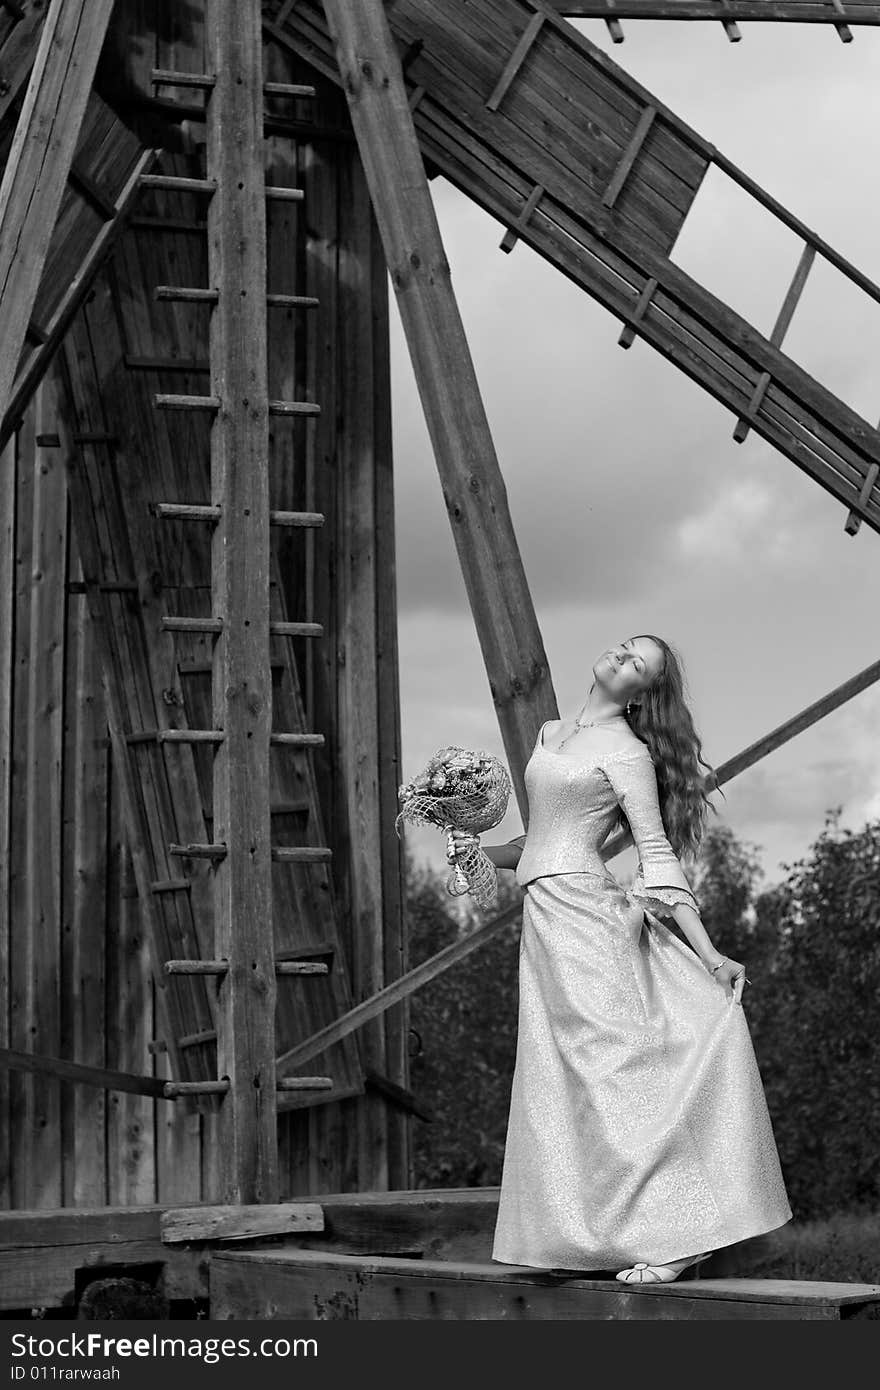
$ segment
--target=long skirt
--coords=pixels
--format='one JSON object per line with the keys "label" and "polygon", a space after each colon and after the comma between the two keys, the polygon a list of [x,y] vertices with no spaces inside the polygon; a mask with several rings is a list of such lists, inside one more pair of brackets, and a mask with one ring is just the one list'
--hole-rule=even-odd
{"label": "long skirt", "polygon": [[658,1264],[716,1249],[777,1228],[791,1218],[763,1088],[742,1004],[730,1003],[730,992],[710,976],[694,952],[657,918],[632,902],[614,880],[591,873],[569,873],[534,880],[525,891],[520,955],[519,1030],[493,1260],[532,1267],[606,1271],[643,1261]]}

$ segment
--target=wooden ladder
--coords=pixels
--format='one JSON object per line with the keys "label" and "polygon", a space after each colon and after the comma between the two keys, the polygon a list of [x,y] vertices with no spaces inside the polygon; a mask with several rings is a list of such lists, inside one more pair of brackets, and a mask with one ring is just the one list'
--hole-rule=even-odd
{"label": "wooden ladder", "polygon": [[[270,792],[270,748],[313,748],[324,743],[322,734],[302,732],[273,733],[270,638],[319,637],[323,629],[316,623],[272,621],[270,610],[270,526],[309,528],[323,523],[321,514],[269,510],[269,416],[313,416],[320,410],[313,402],[268,399],[267,307],[277,302],[292,303],[297,297],[267,295],[266,198],[300,200],[301,190],[266,186],[262,158],[263,96],[260,0],[230,6],[221,0],[207,0],[206,19],[207,74],[156,71],[155,81],[206,92],[207,169],[204,180],[158,174],[142,176],[141,186],[205,196],[210,288],[159,286],[160,299],[207,304],[211,310],[208,394],[156,394],[157,409],[210,414],[211,501],[160,501],[154,508],[159,518],[211,526],[211,617],[165,614],[161,624],[167,632],[205,637],[212,641],[212,727],[156,731],[159,742],[209,746],[213,749],[213,829],[211,842],[173,844],[169,852],[181,861],[207,860],[213,876],[215,939],[213,958],[166,960],[168,974],[217,977],[217,1079],[169,1082],[168,1094],[220,1095],[221,1199],[237,1203],[278,1201],[276,1121],[278,1092],[326,1089],[333,1084],[328,1077],[276,1078],[275,1007],[276,975],[326,975],[328,966],[317,960],[276,960],[273,931],[272,862],[326,862],[332,852],[325,846],[272,847]],[[272,95],[313,96],[313,88],[272,83]]]}

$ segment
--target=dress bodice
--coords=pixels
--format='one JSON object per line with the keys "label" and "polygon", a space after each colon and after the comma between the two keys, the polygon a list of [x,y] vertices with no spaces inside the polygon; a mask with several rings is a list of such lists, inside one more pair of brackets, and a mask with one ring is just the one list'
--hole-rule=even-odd
{"label": "dress bodice", "polygon": [[584,729],[576,744],[559,753],[544,746],[545,723],[540,730],[524,775],[529,807],[528,833],[513,842],[523,846],[516,872],[517,883],[524,885],[541,876],[586,871],[609,876],[599,850],[615,821],[619,805],[626,815],[640,860],[639,873],[630,895],[656,912],[667,913],[679,901],[697,907],[688,879],[667,837],[660,812],[655,768],[648,748],[627,727],[595,725]]}

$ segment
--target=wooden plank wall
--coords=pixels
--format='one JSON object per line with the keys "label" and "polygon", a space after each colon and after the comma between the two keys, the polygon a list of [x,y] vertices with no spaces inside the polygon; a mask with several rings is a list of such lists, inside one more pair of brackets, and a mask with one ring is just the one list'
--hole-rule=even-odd
{"label": "wooden plank wall", "polygon": [[[313,756],[319,800],[333,859],[332,874],[355,1002],[405,971],[407,963],[401,894],[401,847],[393,831],[400,766],[387,290],[385,268],[341,94],[324,85],[308,118],[322,134],[292,141],[288,135],[266,142],[270,181],[305,187],[303,211],[290,204],[269,231],[270,287],[276,292],[316,295],[318,311],[276,311],[270,322],[271,392],[281,398],[318,399],[323,413],[316,423],[273,421],[273,507],[323,511],[328,519],[321,531],[279,536],[278,570],[288,616],[322,622],[325,638],[293,644],[308,728],[324,732],[327,744]],[[59,450],[52,448],[56,402],[52,380],[41,389],[0,459],[0,1044],[143,1074],[165,1075],[166,1058],[150,1048],[157,1031],[154,992],[108,735],[98,646],[88,613]],[[216,1120],[183,1106],[0,1071],[0,1209],[210,1200],[216,1191]],[[278,1121],[282,1195],[409,1186],[408,1118],[374,1093],[283,1113]],[[166,18],[139,68],[201,69],[201,39],[196,29]],[[399,1085],[407,1086],[405,1008],[389,1012],[368,1043],[368,1064]],[[270,43],[266,55],[267,79],[298,82],[312,78]],[[373,806],[380,809],[382,824],[370,830],[377,852],[352,870],[353,846]],[[118,25],[153,22],[162,5],[122,0]],[[190,319],[169,305],[180,355],[187,356]],[[352,740],[353,711],[366,708],[358,747]],[[359,784],[364,747],[370,760],[365,787]],[[132,248],[129,240],[114,253],[121,267]]]}
{"label": "wooden plank wall", "polygon": [[[0,620],[0,1018],[4,1046],[143,1073],[151,1072],[152,982],[145,958],[111,759],[96,636],[88,620],[75,539],[69,527],[67,489],[59,450],[52,446],[56,413],[53,384],[48,381],[38,392],[15,436],[0,456],[0,575],[3,579]],[[0,1083],[0,1207],[47,1208],[156,1200],[156,1185],[151,1151],[155,1101],[64,1084],[47,1077],[1,1072]]]}

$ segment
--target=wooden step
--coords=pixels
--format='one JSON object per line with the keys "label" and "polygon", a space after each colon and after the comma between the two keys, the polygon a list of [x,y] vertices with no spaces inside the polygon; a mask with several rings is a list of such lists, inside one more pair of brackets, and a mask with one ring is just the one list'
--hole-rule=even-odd
{"label": "wooden step", "polygon": [[542,1320],[831,1320],[876,1315],[880,1309],[880,1285],[744,1279],[695,1280],[634,1288],[611,1279],[580,1278],[506,1265],[335,1254],[300,1249],[276,1249],[257,1252],[216,1252],[211,1263],[211,1317],[216,1319],[373,1320],[395,1319]]}

